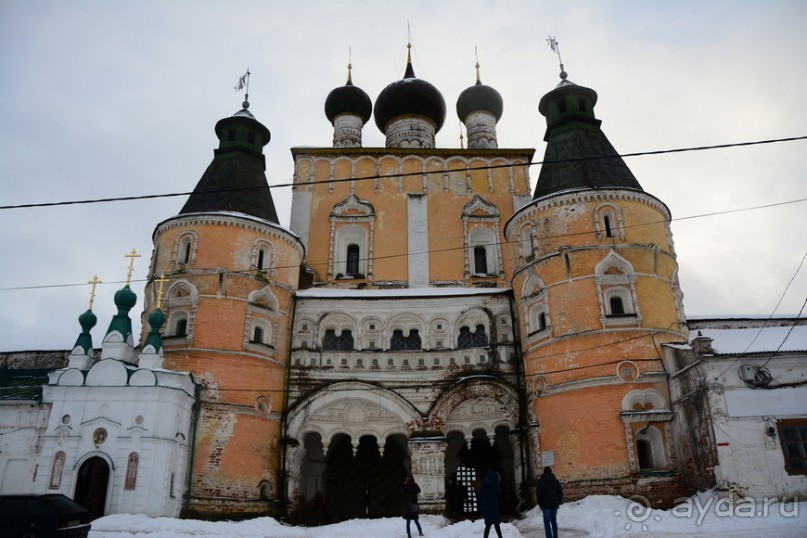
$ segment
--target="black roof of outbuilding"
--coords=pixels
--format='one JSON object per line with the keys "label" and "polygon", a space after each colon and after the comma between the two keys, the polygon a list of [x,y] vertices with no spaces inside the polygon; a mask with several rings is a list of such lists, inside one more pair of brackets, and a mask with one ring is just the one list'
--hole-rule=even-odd
{"label": "black roof of outbuilding", "polygon": [[0,371],[0,400],[19,400],[40,402],[42,397],[43,388],[48,382],[48,373],[51,369],[4,369]]}

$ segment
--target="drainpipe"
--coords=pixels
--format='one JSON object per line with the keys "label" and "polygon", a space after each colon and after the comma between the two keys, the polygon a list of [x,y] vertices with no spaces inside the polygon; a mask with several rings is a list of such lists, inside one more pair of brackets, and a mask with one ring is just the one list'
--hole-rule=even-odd
{"label": "drainpipe", "polygon": [[[517,378],[518,382],[517,390],[519,397],[519,447],[520,449],[522,482],[521,489],[523,500],[529,504],[532,500],[527,493],[532,488],[528,483],[528,471],[527,467],[530,461],[529,447],[529,443],[526,437],[528,435],[527,416],[526,380],[520,342],[518,319],[516,313],[514,306],[514,297],[510,302],[510,306],[513,334],[514,348],[516,352]],[[520,344],[515,345],[516,341]]]}
{"label": "drainpipe", "polygon": [[281,448],[281,457],[280,480],[281,490],[280,499],[284,508],[284,513],[288,506],[289,500],[287,494],[287,484],[286,457],[287,449],[285,441],[287,437],[288,425],[287,421],[290,389],[290,374],[292,365],[291,360],[295,316],[296,310],[296,295],[292,294],[291,309],[290,327],[287,346],[288,351],[287,355],[286,378],[284,390],[283,407],[281,418],[281,438],[279,444]]}
{"label": "drainpipe", "polygon": [[200,396],[202,387],[201,384],[194,382],[195,388],[195,400],[193,412],[190,451],[187,478],[187,482],[185,492],[184,506],[183,510],[186,511],[189,509],[192,490],[192,479],[195,456],[195,451],[197,430],[201,401]]}

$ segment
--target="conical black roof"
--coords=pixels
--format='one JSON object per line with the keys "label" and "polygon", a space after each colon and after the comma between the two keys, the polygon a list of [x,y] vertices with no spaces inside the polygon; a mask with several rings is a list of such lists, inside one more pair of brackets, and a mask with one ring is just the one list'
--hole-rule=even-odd
{"label": "conical black roof", "polygon": [[579,189],[620,188],[643,191],[641,186],[600,128],[601,121],[595,118],[593,110],[598,97],[594,90],[570,82],[564,77],[563,81],[541,99],[538,111],[547,118],[547,129],[544,139],[547,143],[542,167],[536,185],[533,198],[537,199],[560,192]]}
{"label": "conical black roof", "polygon": [[180,212],[182,214],[201,212],[237,212],[252,215],[279,224],[276,211],[265,174],[265,159],[261,149],[269,142],[271,136],[270,131],[247,110],[249,104],[245,101],[244,108],[232,116],[221,120],[216,125],[215,130],[220,142],[219,148],[215,150],[213,160],[199,181],[190,197]]}

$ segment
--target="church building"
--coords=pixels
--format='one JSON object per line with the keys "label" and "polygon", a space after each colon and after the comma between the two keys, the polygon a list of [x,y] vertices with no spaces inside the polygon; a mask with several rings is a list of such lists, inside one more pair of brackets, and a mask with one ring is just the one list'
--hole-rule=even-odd
{"label": "church building", "polygon": [[[596,91],[571,82],[561,65],[560,83],[542,97],[537,110],[546,120],[546,152],[533,190],[529,171],[534,149],[498,147],[497,124],[505,110],[503,97],[480,77],[456,98],[454,109],[467,132],[467,148],[436,148],[435,137],[448,116],[445,98],[435,86],[416,76],[410,58],[401,79],[388,84],[374,100],[353,83],[349,66],[346,84],[331,91],[323,106],[333,129],[333,146],[292,148],[294,170],[290,227],[280,225],[265,172],[264,150],[271,133],[249,110],[249,105],[214,125],[219,147],[181,211],[156,225],[142,316],[144,329],[139,348],[133,344],[128,313],[136,300],[128,285],[115,296],[118,310],[98,356],[88,335],[96,319],[91,309],[80,318],[83,331],[66,367],[51,371],[44,393],[49,415],[42,425],[34,491],[86,492],[98,505],[96,513],[125,512],[206,517],[288,514],[314,521],[400,515],[400,487],[410,473],[420,486],[423,512],[445,511],[448,484],[463,490],[461,515],[477,512],[476,484],[489,469],[502,475],[502,511],[511,515],[534,505],[534,484],[543,466],[552,466],[570,499],[592,494],[638,495],[663,508],[715,481],[712,452],[695,458],[691,449],[708,430],[692,430],[671,399],[670,346],[689,346],[668,207],[645,191],[605,136],[595,115]],[[361,133],[371,119],[386,137],[385,147],[363,147]]]}

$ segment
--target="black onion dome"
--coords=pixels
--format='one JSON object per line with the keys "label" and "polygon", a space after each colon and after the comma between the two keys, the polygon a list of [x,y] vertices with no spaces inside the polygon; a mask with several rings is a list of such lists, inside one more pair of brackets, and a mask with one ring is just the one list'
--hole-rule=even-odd
{"label": "black onion dome", "polygon": [[365,124],[370,119],[372,111],[372,103],[370,97],[361,88],[355,87],[350,80],[343,86],[338,87],[331,91],[327,97],[325,103],[325,113],[332,124],[337,115],[345,113],[350,113],[360,116]]}
{"label": "black onion dome", "polygon": [[483,84],[478,80],[476,84],[464,90],[460,95],[456,104],[457,113],[460,120],[464,121],[470,113],[477,111],[487,111],[494,115],[497,121],[501,118],[503,111],[503,100],[498,91],[491,87]]}
{"label": "black onion dome", "polygon": [[411,63],[408,62],[404,78],[386,86],[379,95],[375,103],[374,109],[375,123],[383,133],[388,122],[395,117],[406,114],[419,114],[430,118],[435,124],[435,131],[439,131],[445,121],[446,107],[442,94],[431,84],[423,80],[416,78]]}

